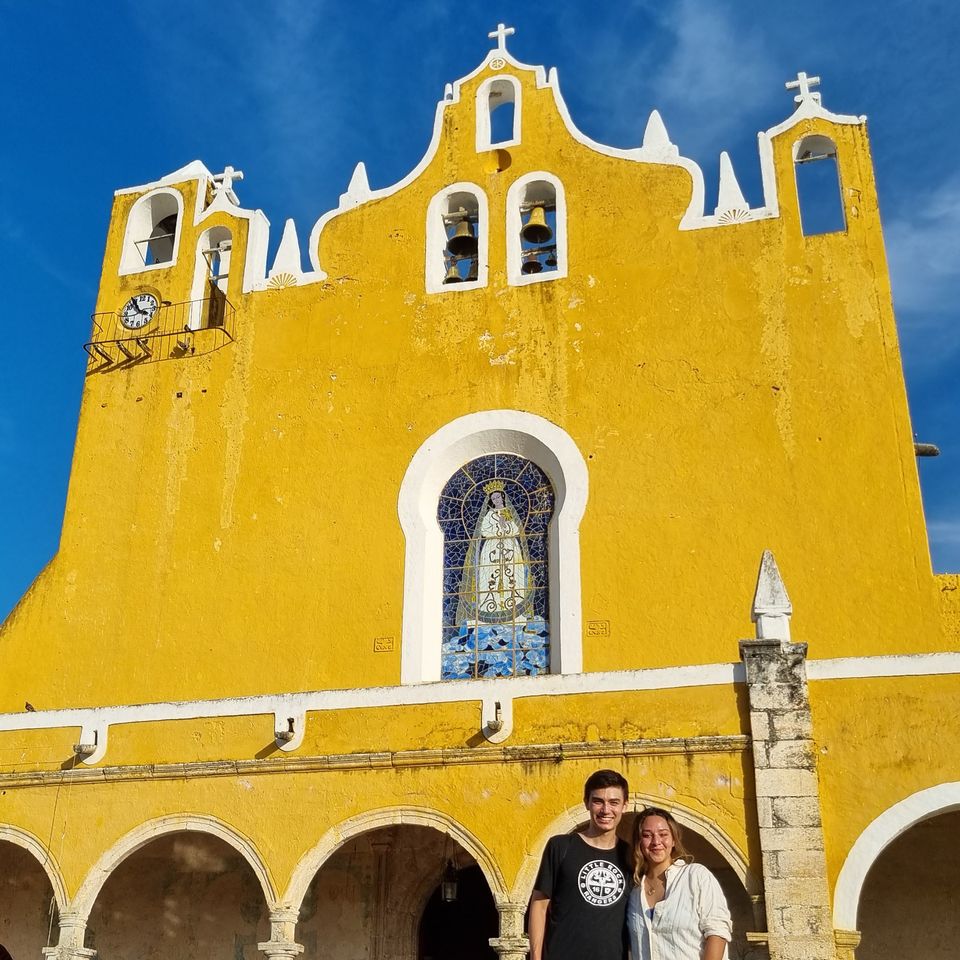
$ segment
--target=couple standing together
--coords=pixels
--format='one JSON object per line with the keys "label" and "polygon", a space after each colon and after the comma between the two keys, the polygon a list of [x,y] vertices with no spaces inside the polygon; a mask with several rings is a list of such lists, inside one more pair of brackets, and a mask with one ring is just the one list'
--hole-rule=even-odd
{"label": "couple standing together", "polygon": [[629,947],[632,960],[723,960],[731,935],[730,913],[719,885],[708,869],[692,862],[683,847],[681,829],[669,811],[651,806],[636,814],[630,845],[617,837],[617,828],[626,809],[629,792],[626,779],[614,770],[598,770],[585,781],[584,800],[590,823],[578,833],[552,837],[548,842],[534,888],[528,919],[531,960],[624,960]]}

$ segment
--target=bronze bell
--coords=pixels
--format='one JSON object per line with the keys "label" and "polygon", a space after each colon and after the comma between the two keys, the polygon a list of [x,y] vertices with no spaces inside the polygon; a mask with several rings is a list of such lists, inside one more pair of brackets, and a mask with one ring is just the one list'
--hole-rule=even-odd
{"label": "bronze bell", "polygon": [[443,281],[444,284],[457,283],[462,282],[462,278],[460,275],[457,264],[458,263],[451,263]]}
{"label": "bronze bell", "polygon": [[468,274],[466,278],[467,281],[476,281],[478,278],[478,263],[477,259],[473,259],[470,263]]}
{"label": "bronze bell", "polygon": [[542,271],[542,266],[536,255],[527,255],[524,259],[521,269],[522,274],[535,274]]}
{"label": "bronze bell", "polygon": [[547,257],[545,261],[545,266],[548,268],[553,269],[558,266],[558,262],[557,255],[555,250],[551,250]]}
{"label": "bronze bell", "polygon": [[478,248],[478,243],[472,225],[469,220],[463,219],[457,225],[453,236],[448,240],[447,249],[450,253],[456,256],[465,256],[476,255]]}
{"label": "bronze bell", "polygon": [[536,206],[531,211],[527,223],[521,228],[521,237],[526,241],[533,244],[541,244],[549,242],[553,236],[553,232],[546,222],[544,206]]}

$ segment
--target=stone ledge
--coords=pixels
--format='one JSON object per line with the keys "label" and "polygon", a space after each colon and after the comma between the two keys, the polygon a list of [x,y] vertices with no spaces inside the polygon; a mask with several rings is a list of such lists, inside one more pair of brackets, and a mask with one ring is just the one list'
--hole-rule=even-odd
{"label": "stone ledge", "polygon": [[135,780],[158,780],[206,777],[246,776],[276,773],[315,772],[355,769],[391,769],[416,766],[445,766],[493,763],[521,763],[601,758],[709,754],[742,754],[750,750],[750,737],[743,735],[682,738],[541,744],[505,747],[458,748],[274,758],[137,765],[0,773],[0,786],[8,788],[67,783],[96,783]]}

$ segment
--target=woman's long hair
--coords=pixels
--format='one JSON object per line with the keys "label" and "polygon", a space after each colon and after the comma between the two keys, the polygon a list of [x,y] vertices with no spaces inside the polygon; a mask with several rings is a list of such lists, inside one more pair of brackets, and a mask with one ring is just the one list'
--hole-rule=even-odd
{"label": "woman's long hair", "polygon": [[634,861],[634,884],[639,885],[647,870],[646,862],[641,849],[640,839],[644,820],[652,816],[662,817],[668,825],[673,839],[673,849],[671,853],[671,862],[680,859],[690,863],[694,858],[686,849],[683,843],[683,832],[681,827],[670,812],[662,808],[654,807],[646,807],[636,815],[633,826],[631,850]]}

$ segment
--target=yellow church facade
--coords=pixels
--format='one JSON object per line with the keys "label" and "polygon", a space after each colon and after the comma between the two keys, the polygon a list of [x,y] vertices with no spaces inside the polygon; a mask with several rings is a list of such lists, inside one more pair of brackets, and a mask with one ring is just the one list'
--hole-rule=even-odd
{"label": "yellow church facade", "polygon": [[[708,205],[700,169],[681,155],[655,112],[638,148],[595,144],[572,125],[555,74],[514,60],[502,26],[481,66],[446,89],[425,159],[398,185],[371,190],[361,164],[335,210],[320,218],[302,249],[291,222],[269,270],[267,218],[239,206],[237,170],[214,175],[200,163],[114,196],[60,548],[0,630],[0,943],[12,957],[321,957],[333,960],[525,956],[524,914],[546,839],[583,823],[582,781],[599,766],[623,772],[635,803],[670,807],[726,890],[736,919],[731,958],[952,957],[960,798],[960,577],[932,572],[864,118],[828,112],[811,78],[799,74],[793,115],[758,137],[764,206],[747,204],[723,155],[717,206]],[[814,164],[834,171],[837,229],[813,231],[797,184]],[[919,855],[928,866],[909,918],[892,913],[891,880]]]}

